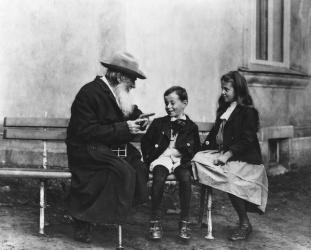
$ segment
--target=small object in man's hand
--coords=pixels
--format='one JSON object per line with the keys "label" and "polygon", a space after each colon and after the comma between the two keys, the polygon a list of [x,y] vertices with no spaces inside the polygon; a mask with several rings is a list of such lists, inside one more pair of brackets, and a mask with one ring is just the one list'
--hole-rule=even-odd
{"label": "small object in man's hand", "polygon": [[139,118],[147,118],[151,116],[155,115],[155,113],[144,113],[146,114],[141,114]]}

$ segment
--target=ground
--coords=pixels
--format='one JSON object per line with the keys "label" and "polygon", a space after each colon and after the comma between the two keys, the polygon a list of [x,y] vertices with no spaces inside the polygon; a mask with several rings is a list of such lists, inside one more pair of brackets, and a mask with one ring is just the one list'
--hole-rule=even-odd
{"label": "ground", "polygon": [[[214,190],[213,217],[213,227],[215,239],[211,241],[204,239],[206,228],[200,228],[198,224],[192,224],[192,238],[188,244],[178,241],[176,237],[178,215],[165,215],[164,224],[164,239],[159,242],[151,242],[147,240],[149,204],[133,210],[127,224],[124,227],[124,249],[162,249],[178,250],[189,249],[193,250],[206,249],[285,249],[291,250],[302,249],[311,249],[311,166],[304,168],[300,171],[269,178],[269,194],[267,210],[264,215],[251,214],[250,216],[254,231],[248,240],[243,242],[230,242],[227,238],[236,223],[237,218],[225,194]],[[115,249],[117,239],[115,226],[97,225],[95,228],[92,244],[87,244],[76,242],[72,239],[71,217],[67,215],[64,202],[67,192],[68,183],[52,182],[48,191],[48,197],[49,205],[47,209],[48,224],[46,228],[46,236],[38,236],[38,186],[36,181],[9,179],[5,180],[1,179],[0,186],[0,249],[38,249],[42,250],[47,249]],[[195,186],[192,202],[192,220],[194,223],[198,210],[198,198],[197,189]],[[172,202],[167,195],[165,202],[166,209],[172,207]],[[172,196],[177,200],[176,194]]]}

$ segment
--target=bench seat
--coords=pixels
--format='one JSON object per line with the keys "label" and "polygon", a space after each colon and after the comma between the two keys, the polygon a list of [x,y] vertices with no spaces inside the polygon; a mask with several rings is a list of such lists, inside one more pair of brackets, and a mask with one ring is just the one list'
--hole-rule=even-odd
{"label": "bench seat", "polygon": [[63,178],[71,178],[71,174],[70,172],[65,170],[47,169],[43,169],[25,168],[0,168],[0,176],[7,177],[14,177],[35,178],[42,179]]}

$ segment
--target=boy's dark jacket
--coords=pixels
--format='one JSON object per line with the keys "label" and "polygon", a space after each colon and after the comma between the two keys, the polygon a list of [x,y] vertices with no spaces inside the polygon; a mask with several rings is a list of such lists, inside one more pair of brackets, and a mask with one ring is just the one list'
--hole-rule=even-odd
{"label": "boy's dark jacket", "polygon": [[[163,117],[154,119],[143,138],[142,137],[141,146],[142,152],[145,163],[149,164],[156,159],[168,148],[170,140],[171,128],[169,115]],[[181,164],[184,164],[188,162],[192,159],[196,152],[200,151],[200,139],[198,130],[198,126],[191,120],[186,115],[186,122],[182,129],[179,132],[176,141],[175,148],[180,152],[182,156],[181,160]]]}

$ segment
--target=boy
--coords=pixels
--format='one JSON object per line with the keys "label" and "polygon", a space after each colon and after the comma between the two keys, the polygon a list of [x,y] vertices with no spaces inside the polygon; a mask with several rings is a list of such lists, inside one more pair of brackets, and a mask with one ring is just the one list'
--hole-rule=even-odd
{"label": "boy", "polygon": [[186,90],[179,86],[174,86],[165,91],[164,96],[165,108],[168,115],[154,120],[148,129],[142,140],[142,145],[141,145],[143,157],[145,162],[150,165],[150,170],[153,174],[153,181],[151,195],[151,204],[150,239],[162,239],[161,212],[161,205],[166,177],[171,173],[174,173],[179,183],[179,194],[181,210],[179,225],[179,232],[178,237],[185,240],[190,240],[189,215],[191,192],[191,166],[190,162],[194,155],[200,148],[200,140],[197,125],[185,115],[184,110],[188,103],[188,96]]}

